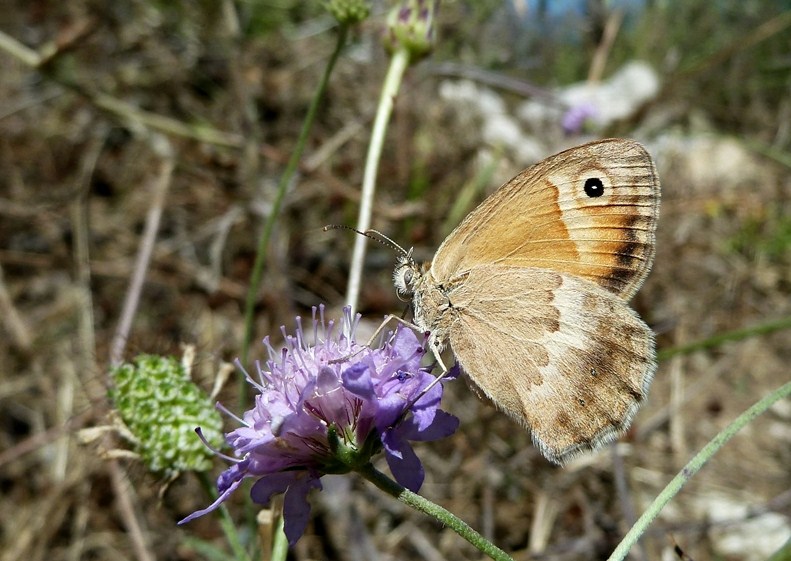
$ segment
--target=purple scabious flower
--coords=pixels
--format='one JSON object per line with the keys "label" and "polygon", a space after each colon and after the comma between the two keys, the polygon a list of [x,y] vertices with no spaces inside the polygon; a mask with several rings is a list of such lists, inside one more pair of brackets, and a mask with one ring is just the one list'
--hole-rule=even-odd
{"label": "purple scabious flower", "polygon": [[599,112],[594,104],[590,102],[581,102],[581,103],[571,106],[562,117],[561,124],[565,134],[569,136],[580,133],[590,119],[596,117]]}
{"label": "purple scabious flower", "polygon": [[458,426],[457,418],[439,409],[443,388],[437,383],[421,395],[435,379],[420,363],[425,351],[412,330],[398,326],[377,349],[357,343],[354,334],[360,317],[353,318],[346,307],[340,327],[332,320],[324,322],[323,306],[313,310],[312,342],[308,343],[299,316],[295,336],[287,335],[284,328],[285,347],[278,352],[264,339],[270,356],[264,367],[257,363],[257,377],[244,376],[258,391],[254,407],[238,420],[243,425],[225,436],[236,457],[227,459],[237,462],[222,473],[217,480],[219,498],[210,506],[183,519],[182,524],[216,509],[248,477],[258,478],[250,492],[254,502],[267,505],[274,494],[284,493],[285,532],[290,544],[294,544],[305,530],[311,510],[306,496],[312,488],[321,489],[320,476],[330,473],[345,473],[368,464],[374,454],[383,450],[389,467],[398,483],[414,492],[418,490],[424,479],[423,466],[408,441],[435,440],[452,434]]}

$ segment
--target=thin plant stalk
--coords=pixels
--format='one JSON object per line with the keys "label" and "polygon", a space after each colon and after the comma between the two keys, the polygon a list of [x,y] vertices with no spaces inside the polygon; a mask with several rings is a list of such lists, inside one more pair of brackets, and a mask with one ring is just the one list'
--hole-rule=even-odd
{"label": "thin plant stalk", "polygon": [[454,531],[484,554],[496,561],[513,561],[513,558],[490,542],[462,520],[446,509],[403,487],[377,470],[371,463],[357,469],[360,474],[383,491],[405,504],[438,520]]}
{"label": "thin plant stalk", "polygon": [[608,559],[608,561],[622,561],[627,555],[632,546],[636,543],[664,507],[681,489],[714,455],[727,442],[742,428],[765,411],[776,402],[791,395],[791,381],[765,397],[744,412],[711,440],[671,481],[632,527]]}
{"label": "thin plant stalk", "polygon": [[[278,189],[270,212],[266,219],[258,243],[256,257],[251,275],[245,306],[244,332],[242,346],[241,359],[243,363],[247,361],[253,330],[255,304],[262,277],[270,239],[286,193],[294,177],[306,145],[308,136],[316,117],[320,103],[326,91],[331,74],[342,50],[345,45],[349,27],[341,23],[338,30],[336,46],[328,62],[320,82],[312,100],[293,151],[279,182]],[[247,384],[241,384],[241,403],[246,402]]]}
{"label": "thin plant stalk", "polygon": [[160,164],[160,169],[152,187],[152,196],[138,253],[136,257],[131,280],[125,296],[121,315],[111,345],[110,361],[112,365],[120,364],[132,324],[136,312],[152,256],[155,243],[175,165],[175,161],[170,144],[166,139],[160,138],[164,157]]}
{"label": "thin plant stalk", "polygon": [[[410,62],[410,52],[402,46],[393,53],[383,86],[372,131],[364,172],[360,205],[356,229],[363,232],[370,228],[377,174],[387,128],[393,108],[395,98],[400,88],[404,74]],[[367,238],[363,236],[357,236],[354,244],[346,296],[346,305],[351,307],[353,314],[357,308],[360,293]]]}
{"label": "thin plant stalk", "polygon": [[791,328],[791,317],[786,317],[778,320],[772,321],[757,325],[716,334],[708,338],[702,340],[660,350],[657,354],[658,361],[666,360],[674,356],[690,354],[698,351],[721,346],[725,343],[737,341],[756,336],[768,334],[773,332]]}

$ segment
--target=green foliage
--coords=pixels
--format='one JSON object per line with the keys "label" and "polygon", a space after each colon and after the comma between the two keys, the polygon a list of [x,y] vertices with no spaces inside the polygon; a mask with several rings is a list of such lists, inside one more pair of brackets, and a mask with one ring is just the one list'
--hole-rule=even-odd
{"label": "green foliage", "polygon": [[786,262],[791,254],[791,216],[778,212],[768,216],[751,216],[742,223],[739,230],[728,242],[728,249],[753,258],[764,258],[774,263],[781,263]]}
{"label": "green foliage", "polygon": [[791,538],[789,538],[787,542],[775,553],[766,561],[791,561]]}
{"label": "green foliage", "polygon": [[[241,0],[234,3],[238,20],[245,37],[251,38],[261,38],[297,23],[322,14],[321,2],[301,2],[297,0]],[[211,35],[214,30],[222,29],[221,23],[224,17],[222,3],[211,0],[200,0],[194,3],[172,2],[165,0],[150,0],[149,7],[157,16],[152,20],[160,20],[175,33],[180,35],[189,29],[191,34],[197,33]]]}
{"label": "green foliage", "polygon": [[269,34],[309,18],[318,16],[323,14],[323,5],[319,2],[302,2],[298,0],[244,0],[239,3],[243,23],[248,37],[264,37]]}

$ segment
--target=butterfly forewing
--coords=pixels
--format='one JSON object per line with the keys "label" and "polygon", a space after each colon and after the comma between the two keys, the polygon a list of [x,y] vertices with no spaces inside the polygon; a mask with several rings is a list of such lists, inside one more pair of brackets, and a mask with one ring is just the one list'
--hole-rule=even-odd
{"label": "butterfly forewing", "polygon": [[492,263],[508,266],[545,268],[567,273],[589,280],[626,299],[634,294],[648,274],[654,255],[654,237],[659,207],[659,182],[652,159],[639,143],[622,139],[610,139],[577,147],[555,155],[522,172],[491,195],[454,230],[440,247],[432,263],[432,273],[440,284],[481,263]]}

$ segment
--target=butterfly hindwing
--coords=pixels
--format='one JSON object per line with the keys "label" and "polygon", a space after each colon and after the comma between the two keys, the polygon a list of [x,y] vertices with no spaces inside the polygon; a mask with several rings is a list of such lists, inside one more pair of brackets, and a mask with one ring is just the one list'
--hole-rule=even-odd
{"label": "butterfly hindwing", "polygon": [[593,449],[616,438],[626,427],[645,396],[656,366],[652,332],[621,298],[590,282],[570,275],[542,269],[480,265],[472,268],[464,281],[447,294],[454,307],[448,311],[447,332],[451,347],[460,365],[470,378],[497,406],[529,428],[538,447],[548,459],[561,464],[580,451]]}

